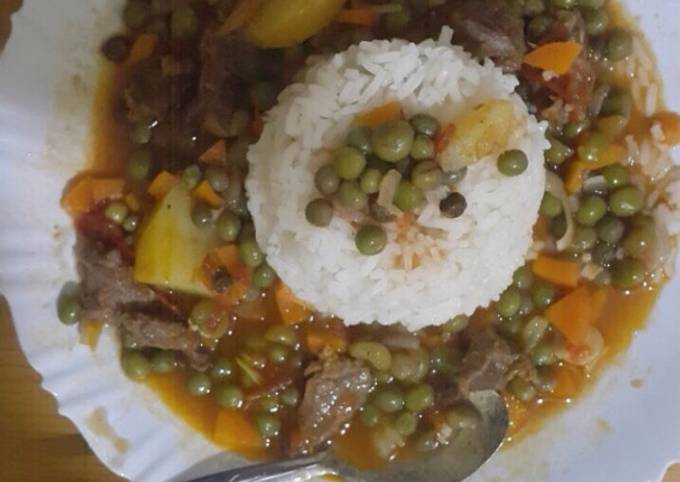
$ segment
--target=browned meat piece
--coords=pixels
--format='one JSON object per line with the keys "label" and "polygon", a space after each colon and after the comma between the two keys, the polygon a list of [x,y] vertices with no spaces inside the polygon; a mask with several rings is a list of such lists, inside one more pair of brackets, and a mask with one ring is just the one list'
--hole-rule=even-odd
{"label": "browned meat piece", "polygon": [[474,55],[480,58],[490,58],[498,65],[502,67],[507,71],[517,71],[521,66],[523,57],[526,51],[524,35],[524,23],[522,17],[510,7],[510,2],[503,0],[463,0],[450,2],[450,21],[454,31],[454,40],[462,45]]}
{"label": "browned meat piece", "polygon": [[300,445],[291,449],[296,453],[305,452],[312,452],[338,434],[351,419],[359,408],[365,403],[373,384],[373,378],[368,367],[361,362],[344,358],[333,357],[324,361],[319,371],[307,381],[304,397],[300,406],[299,411]]}
{"label": "browned meat piece", "polygon": [[209,352],[202,345],[201,338],[197,333],[191,330],[184,324],[159,317],[136,312],[137,313],[125,313],[120,316],[120,322],[125,331],[128,341],[132,341],[140,348],[149,347],[182,352],[194,369],[202,371],[209,367]]}
{"label": "browned meat piece", "polygon": [[136,283],[133,279],[132,268],[124,264],[120,253],[116,250],[110,250],[102,249],[102,245],[81,235],[77,240],[75,248],[78,272],[82,281],[81,302],[85,310],[84,319],[91,319],[106,323],[115,323],[119,313],[126,305],[136,305],[154,302],[156,297],[154,291],[147,286]]}
{"label": "browned meat piece", "polygon": [[506,341],[504,340],[491,329],[486,329],[474,331],[468,334],[470,345],[468,351],[462,361],[462,367],[459,376],[459,388],[461,393],[466,394],[473,391],[496,389],[501,389],[505,382],[505,374],[516,358]]}

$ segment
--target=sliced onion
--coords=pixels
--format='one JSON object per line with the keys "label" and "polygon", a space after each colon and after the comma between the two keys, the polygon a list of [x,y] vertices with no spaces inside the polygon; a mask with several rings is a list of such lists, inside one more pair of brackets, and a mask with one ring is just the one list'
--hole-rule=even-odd
{"label": "sliced onion", "polygon": [[566,220],[567,228],[563,237],[556,242],[557,251],[564,251],[572,244],[575,230],[572,215],[569,204],[568,197],[562,179],[554,173],[546,170],[546,191],[555,196],[561,201]]}
{"label": "sliced onion", "polygon": [[402,177],[400,173],[396,170],[392,169],[387,172],[381,181],[379,192],[377,199],[377,204],[387,210],[391,214],[400,216],[401,212],[394,204],[394,198],[398,187]]}

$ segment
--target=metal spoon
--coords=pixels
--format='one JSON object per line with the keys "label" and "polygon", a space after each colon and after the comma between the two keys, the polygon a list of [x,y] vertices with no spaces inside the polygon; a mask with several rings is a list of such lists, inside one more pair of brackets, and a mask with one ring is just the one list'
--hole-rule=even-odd
{"label": "metal spoon", "polygon": [[350,466],[337,459],[331,450],[307,457],[303,457],[227,470],[222,472],[192,480],[187,482],[263,482],[293,480],[306,480],[312,477],[333,474],[339,476],[348,482],[460,482],[480,468],[498,448],[505,437],[508,426],[508,415],[504,400],[494,391],[480,391],[471,394],[470,401],[477,408],[481,415],[481,422],[476,430],[463,431],[455,435],[447,445],[416,459],[390,464],[387,469],[379,471],[361,471]]}

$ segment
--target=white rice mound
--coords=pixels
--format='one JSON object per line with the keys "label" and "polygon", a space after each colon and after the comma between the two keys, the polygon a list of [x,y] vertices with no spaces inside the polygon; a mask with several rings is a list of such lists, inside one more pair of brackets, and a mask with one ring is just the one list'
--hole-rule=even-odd
{"label": "white rice mound", "polygon": [[[348,324],[376,321],[385,324],[401,322],[411,330],[444,322],[458,314],[469,314],[495,300],[511,282],[513,272],[525,262],[545,185],[543,152],[548,146],[544,136],[546,125],[538,123],[514,90],[518,82],[514,76],[505,75],[488,60],[482,66],[460,47],[450,45],[452,31],[445,27],[438,41],[428,40],[417,45],[400,40],[363,42],[331,57],[310,64],[302,81],[283,90],[278,103],[267,115],[261,139],[249,150],[250,171],[246,185],[258,242],[283,282],[301,299],[323,313],[339,316]],[[389,236],[386,250],[375,256],[360,255],[354,241],[356,229],[347,218],[336,215],[328,227],[320,228],[307,223],[304,212],[308,201],[319,197],[312,178],[319,167],[329,162],[332,150],[342,145],[355,116],[391,101],[400,101],[406,118],[420,112],[431,113],[445,126],[461,114],[490,99],[510,99],[523,126],[507,148],[519,148],[527,154],[530,164],[522,175],[507,178],[498,172],[495,158],[486,158],[471,166],[458,188],[469,204],[464,214],[456,219],[443,218],[437,206],[445,191],[429,192],[426,205],[417,215],[417,223],[398,236],[396,223],[383,224]]]}

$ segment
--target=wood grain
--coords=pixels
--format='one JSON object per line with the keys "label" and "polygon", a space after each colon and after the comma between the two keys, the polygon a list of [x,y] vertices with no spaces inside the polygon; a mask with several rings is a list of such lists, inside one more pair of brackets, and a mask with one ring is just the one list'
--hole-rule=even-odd
{"label": "wood grain", "polygon": [[[121,478],[114,475],[96,458],[71,422],[57,413],[55,399],[40,387],[40,377],[29,365],[19,347],[4,298],[0,297],[0,380],[4,381],[0,395],[0,481],[37,482],[124,482]],[[680,482],[680,465],[671,468],[664,482]]]}

